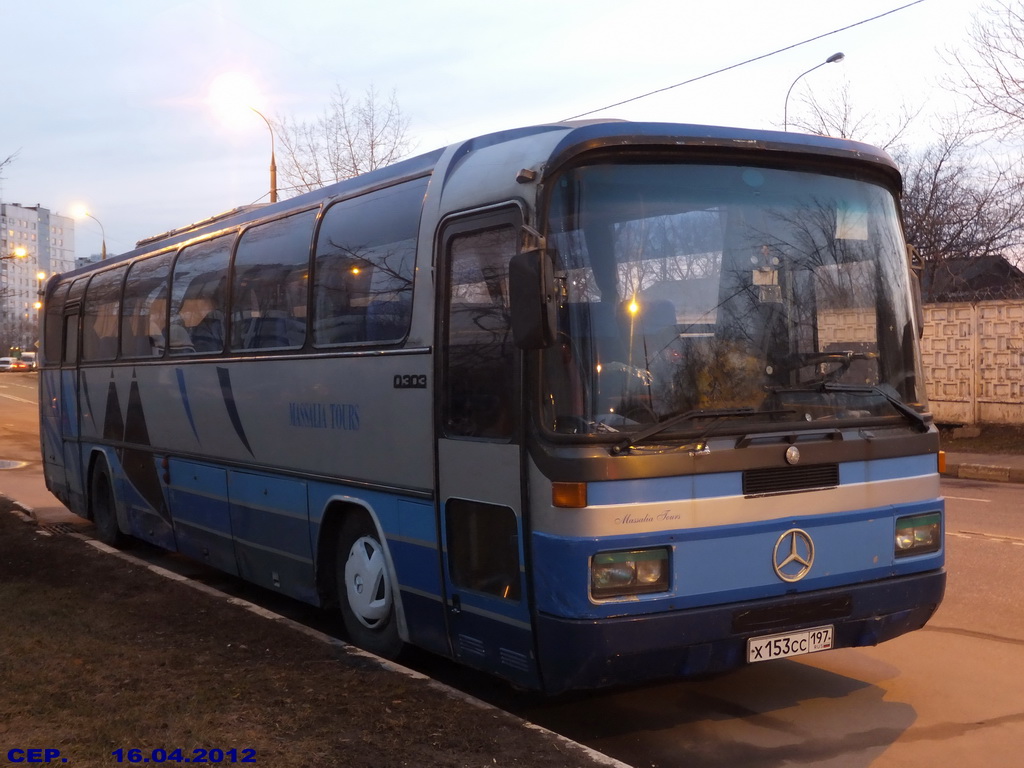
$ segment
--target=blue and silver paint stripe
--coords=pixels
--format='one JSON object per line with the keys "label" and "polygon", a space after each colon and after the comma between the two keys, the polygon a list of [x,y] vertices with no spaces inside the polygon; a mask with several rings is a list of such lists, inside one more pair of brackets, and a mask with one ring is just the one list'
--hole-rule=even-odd
{"label": "blue and silver paint stripe", "polygon": [[[600,537],[660,531],[666,532],[828,514],[839,514],[940,498],[939,479],[934,456],[919,456],[840,464],[840,484],[834,487],[773,495],[746,497],[742,492],[742,472],[720,473],[634,480],[604,481],[587,484],[588,506],[581,509],[565,509],[543,505],[534,510],[534,532],[570,537]],[[532,479],[536,488],[543,488],[546,481],[534,467]]]}

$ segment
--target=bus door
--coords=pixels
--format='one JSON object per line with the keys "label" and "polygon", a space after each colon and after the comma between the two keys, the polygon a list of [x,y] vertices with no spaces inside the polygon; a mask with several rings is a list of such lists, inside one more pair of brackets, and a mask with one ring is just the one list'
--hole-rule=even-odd
{"label": "bus door", "polygon": [[521,220],[518,208],[500,213],[461,219],[445,228],[442,241],[444,258],[439,283],[442,320],[438,338],[438,463],[439,511],[448,629],[453,655],[462,662],[529,686],[539,684],[524,563],[524,525],[522,500],[518,355],[512,340],[508,303],[507,275],[509,259],[516,253]]}

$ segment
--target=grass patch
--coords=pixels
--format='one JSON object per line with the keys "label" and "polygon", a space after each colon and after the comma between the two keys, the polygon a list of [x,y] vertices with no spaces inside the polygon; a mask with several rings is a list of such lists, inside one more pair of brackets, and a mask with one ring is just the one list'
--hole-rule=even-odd
{"label": "grass patch", "polygon": [[979,427],[945,428],[940,431],[940,446],[943,450],[953,452],[1004,454],[1024,455],[1024,427],[1008,425],[980,425]]}
{"label": "grass patch", "polygon": [[11,504],[0,498],[0,744],[4,749],[53,748],[75,766],[115,766],[114,749],[182,749],[187,757],[193,748],[256,749],[256,764],[276,768],[331,766],[530,766],[534,768],[596,765],[582,752],[524,726],[513,717],[472,706],[422,682],[383,670],[337,648],[97,550],[72,536],[46,535],[9,512]]}

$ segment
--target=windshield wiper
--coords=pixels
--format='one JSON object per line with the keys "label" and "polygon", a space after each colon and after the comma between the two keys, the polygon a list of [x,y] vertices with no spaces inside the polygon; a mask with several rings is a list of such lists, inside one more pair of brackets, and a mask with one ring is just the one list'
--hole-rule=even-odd
{"label": "windshield wiper", "polygon": [[712,419],[712,423],[707,427],[698,440],[699,444],[710,432],[712,427],[722,419],[731,418],[740,418],[754,415],[763,416],[772,416],[792,413],[792,409],[764,411],[749,407],[727,409],[703,409],[693,410],[672,416],[635,433],[612,446],[609,452],[613,455],[620,455],[628,452],[630,448],[678,424],[699,419]]}
{"label": "windshield wiper", "polygon": [[923,431],[928,431],[928,422],[925,416],[901,400],[896,394],[888,392],[883,387],[876,385],[866,385],[844,384],[825,382],[821,384],[822,391],[869,395],[878,395],[882,397],[898,412],[912,422]]}
{"label": "windshield wiper", "polygon": [[898,413],[906,418],[923,431],[928,431],[928,421],[926,417],[900,399],[894,392],[890,392],[878,385],[864,384],[845,384],[833,382],[818,382],[808,386],[788,388],[781,388],[773,390],[776,394],[783,392],[805,391],[812,392],[829,392],[845,394],[857,394],[867,396],[879,396],[885,399]]}

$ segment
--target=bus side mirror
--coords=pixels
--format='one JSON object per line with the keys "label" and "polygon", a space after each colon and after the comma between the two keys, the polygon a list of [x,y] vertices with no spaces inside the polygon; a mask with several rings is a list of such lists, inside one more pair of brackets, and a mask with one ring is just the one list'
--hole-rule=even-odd
{"label": "bus side mirror", "polygon": [[541,248],[520,253],[511,258],[509,269],[509,284],[511,311],[511,322],[514,342],[521,349],[544,349],[553,343],[556,320],[556,294],[553,265],[548,253]]}

